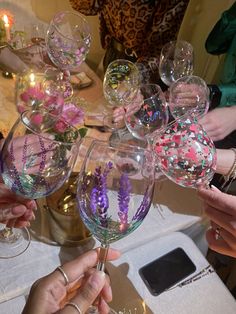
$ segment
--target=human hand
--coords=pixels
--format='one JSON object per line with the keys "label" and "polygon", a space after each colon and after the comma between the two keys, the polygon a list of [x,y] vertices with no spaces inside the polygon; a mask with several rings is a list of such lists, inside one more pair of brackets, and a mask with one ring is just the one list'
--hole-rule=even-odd
{"label": "human hand", "polygon": [[209,112],[199,120],[199,122],[203,127],[213,141],[217,141],[221,140],[227,136],[229,134],[236,129],[236,105],[231,107],[217,108]]}
{"label": "human hand", "polygon": [[0,222],[7,225],[7,227],[17,227],[19,228],[29,226],[31,220],[35,218],[34,211],[37,207],[37,206],[34,200],[29,200],[17,195],[7,188],[0,178]]}
{"label": "human hand", "polygon": [[198,194],[200,198],[204,201],[204,208],[207,215],[211,221],[212,228],[206,232],[206,238],[208,242],[210,248],[215,251],[222,254],[231,256],[236,258],[236,196],[226,194],[220,191],[215,187],[212,186],[211,189],[199,189]]}
{"label": "human hand", "polygon": [[129,98],[129,103],[126,105],[122,107],[118,107],[113,110],[113,116],[114,122],[118,122],[125,118],[123,117],[126,115],[128,116],[133,114],[137,112],[141,107],[143,103],[143,97],[140,91],[138,91],[138,92],[133,98],[131,102]]}
{"label": "human hand", "polygon": [[173,117],[177,118],[181,115],[188,113],[198,114],[197,116],[204,114],[208,111],[209,105],[209,90],[205,82],[200,78],[196,76],[187,76],[178,80],[172,84],[169,90],[169,106],[171,113]]}
{"label": "human hand", "polygon": [[[97,264],[99,249],[95,249],[88,252],[62,266],[63,270],[68,278],[69,284],[67,284],[65,279],[61,272],[57,270],[35,282],[31,289],[28,299],[22,314],[30,314],[34,313],[41,314],[57,313],[61,309],[60,314],[73,314],[78,312],[74,307],[66,305],[66,302],[72,302],[80,307],[81,313],[85,313],[86,311],[93,303],[99,295],[101,299],[98,306],[99,308],[99,313],[104,314],[109,313],[109,307],[107,303],[111,301],[112,297],[112,294],[108,278],[104,272],[98,271],[92,268]],[[107,259],[110,260],[115,260],[120,256],[120,252],[115,250],[109,249]],[[72,289],[74,289],[72,298],[69,294]]]}

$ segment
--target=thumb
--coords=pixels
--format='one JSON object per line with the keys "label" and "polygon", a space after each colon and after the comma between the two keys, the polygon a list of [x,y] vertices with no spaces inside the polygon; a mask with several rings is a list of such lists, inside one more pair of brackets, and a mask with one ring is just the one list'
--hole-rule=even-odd
{"label": "thumb", "polygon": [[88,279],[83,286],[79,290],[78,295],[74,298],[71,301],[77,304],[81,310],[82,313],[85,313],[87,310],[94,302],[100,293],[103,288],[105,284],[106,276],[105,278],[105,273],[101,271],[95,271]]}

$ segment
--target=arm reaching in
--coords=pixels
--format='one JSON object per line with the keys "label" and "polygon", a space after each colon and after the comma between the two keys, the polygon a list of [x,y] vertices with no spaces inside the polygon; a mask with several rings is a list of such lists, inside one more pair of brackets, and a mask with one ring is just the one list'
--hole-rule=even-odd
{"label": "arm reaching in", "polygon": [[199,197],[203,200],[204,204],[204,208],[207,215],[211,221],[212,228],[207,231],[206,236],[209,246],[213,250],[219,253],[226,255],[231,256],[236,258],[236,196],[226,194],[220,191],[217,188],[213,187],[210,189],[200,189],[198,192]]}

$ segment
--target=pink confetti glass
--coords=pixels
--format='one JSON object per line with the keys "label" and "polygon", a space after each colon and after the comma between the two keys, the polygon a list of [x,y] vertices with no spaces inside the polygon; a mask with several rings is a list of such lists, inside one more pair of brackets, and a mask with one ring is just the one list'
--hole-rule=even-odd
{"label": "pink confetti glass", "polygon": [[216,150],[214,144],[202,127],[194,118],[188,117],[185,115],[169,124],[163,133],[157,133],[153,143],[153,148],[156,154],[158,166],[163,173],[171,180],[180,185],[186,187],[191,187],[195,188],[199,186],[207,186],[214,174],[216,167]]}

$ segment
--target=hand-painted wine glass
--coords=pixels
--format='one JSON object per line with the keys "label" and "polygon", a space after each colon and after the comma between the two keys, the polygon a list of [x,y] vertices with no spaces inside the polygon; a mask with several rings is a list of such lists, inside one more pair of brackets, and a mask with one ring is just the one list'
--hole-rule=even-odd
{"label": "hand-painted wine glass", "polygon": [[[109,113],[105,112],[105,120],[109,121],[109,125],[111,125],[111,129],[112,134],[110,139],[111,143],[118,140],[121,141],[124,135],[127,131],[125,125],[123,115],[118,124],[115,119],[111,118],[113,114],[113,110],[120,107],[123,113],[123,109],[127,104],[131,103],[136,96],[139,88],[140,76],[139,71],[135,64],[127,60],[123,59],[117,59],[109,64],[104,77],[103,86],[103,90],[104,96],[107,101],[107,105],[109,109],[113,109]],[[121,119],[123,122],[123,128],[122,126]]]}
{"label": "hand-painted wine glass", "polygon": [[65,87],[65,92],[71,91],[71,97],[74,89],[72,87],[68,80],[70,72],[76,73],[79,72],[79,67],[86,57],[89,51],[91,40],[90,28],[88,23],[82,14],[76,12],[68,11],[60,12],[55,15],[51,21],[47,32],[46,39],[47,51],[49,56],[51,60],[60,70],[64,72],[64,75],[59,76],[64,83]]}
{"label": "hand-painted wine glass", "polygon": [[[49,195],[61,187],[68,178],[75,162],[78,153],[80,137],[79,131],[63,121],[64,129],[64,134],[59,133],[60,128],[55,117],[47,113],[46,115],[39,111],[24,111],[15,123],[4,141],[0,157],[1,175],[5,185],[15,193],[29,199],[38,199]],[[26,228],[19,229],[13,228],[8,228],[6,223],[6,227],[0,231],[0,258],[8,258],[17,256],[24,252],[29,245],[30,237]]]}
{"label": "hand-painted wine glass", "polygon": [[165,131],[159,134],[157,133],[153,142],[153,149],[156,154],[159,168],[169,179],[182,186],[196,188],[202,186],[208,186],[214,174],[216,167],[216,150],[214,144],[202,127],[194,118],[187,115],[184,115],[171,123],[166,127]]}
{"label": "hand-painted wine glass", "polygon": [[139,90],[139,94],[141,101],[134,102],[126,106],[125,122],[128,129],[135,138],[146,141],[151,145],[152,139],[152,133],[159,129],[165,128],[168,122],[169,115],[168,114],[168,108],[166,102],[165,97],[161,89],[158,85],[154,84],[147,84],[145,85],[141,85]]}
{"label": "hand-painted wine glass", "polygon": [[[91,146],[84,161],[83,166],[80,172],[77,194],[78,206],[81,217],[87,227],[95,237],[101,242],[100,259],[98,266],[98,270],[103,270],[106,259],[106,253],[110,244],[128,235],[139,227],[147,214],[151,204],[153,192],[155,162],[154,164],[153,152],[137,147],[122,144],[118,146],[112,147],[107,143],[99,141],[94,141]],[[93,306],[88,313],[97,313]]]}
{"label": "hand-painted wine glass", "polygon": [[171,86],[171,84],[181,77],[191,75],[193,72],[193,49],[192,45],[188,42],[183,40],[179,40],[177,41],[171,41],[163,46],[160,56],[159,69],[159,73],[162,80],[167,86]]}
{"label": "hand-painted wine glass", "polygon": [[191,76],[185,76],[179,79],[170,86],[169,99],[169,105],[170,111],[173,117],[176,118],[180,117],[181,115],[188,114],[195,117],[200,117],[205,114],[208,110],[209,106],[209,90],[205,81],[201,78],[197,76],[189,75]]}

